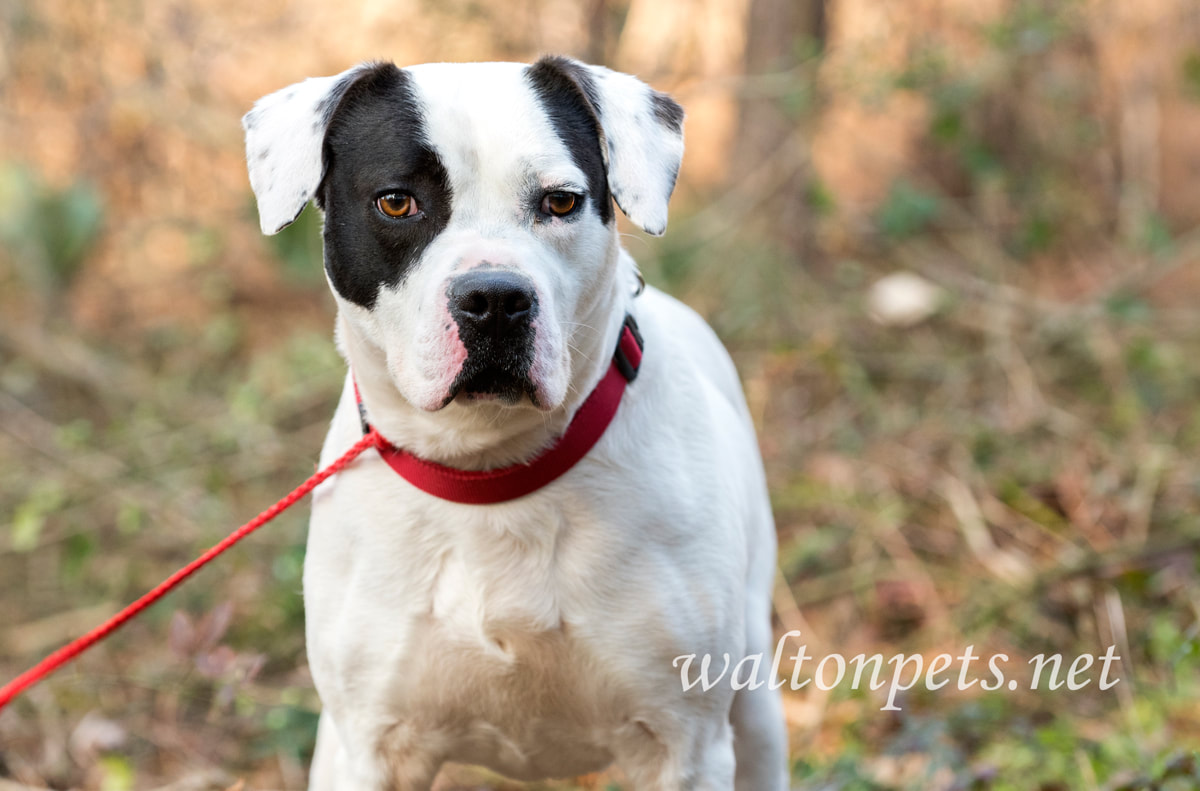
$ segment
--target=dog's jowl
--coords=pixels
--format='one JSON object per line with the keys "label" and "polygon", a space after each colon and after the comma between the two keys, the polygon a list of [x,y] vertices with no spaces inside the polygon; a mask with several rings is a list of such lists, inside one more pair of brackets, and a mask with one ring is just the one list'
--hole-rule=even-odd
{"label": "dog's jowl", "polygon": [[517,779],[568,777],[619,765],[633,789],[773,791],[786,787],[786,739],[780,700],[770,686],[681,686],[677,656],[771,657],[770,593],[775,570],[774,528],[753,430],[733,365],[713,333],[694,312],[653,288],[642,288],[635,263],[620,245],[613,204],[645,232],[662,234],[683,150],[681,108],[633,77],[558,57],[531,64],[359,65],[337,76],[309,79],[262,98],[244,119],[249,170],[264,233],[275,233],[293,221],[311,199],[324,214],[325,269],[338,309],[335,338],[350,368],[321,462],[336,458],[371,426],[385,441],[315,491],[304,578],[309,663],[324,706],[310,783],[315,791],[427,790],[444,761],[484,765]]}

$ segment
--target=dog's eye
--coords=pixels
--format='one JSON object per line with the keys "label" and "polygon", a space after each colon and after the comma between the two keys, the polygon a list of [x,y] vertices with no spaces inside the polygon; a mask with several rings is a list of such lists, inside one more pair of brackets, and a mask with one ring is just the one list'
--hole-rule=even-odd
{"label": "dog's eye", "polygon": [[541,211],[545,214],[562,217],[570,214],[576,209],[578,202],[578,195],[561,191],[549,192],[542,198]]}
{"label": "dog's eye", "polygon": [[387,217],[395,218],[412,217],[418,213],[418,206],[414,197],[405,193],[390,193],[379,197],[376,202],[378,209]]}

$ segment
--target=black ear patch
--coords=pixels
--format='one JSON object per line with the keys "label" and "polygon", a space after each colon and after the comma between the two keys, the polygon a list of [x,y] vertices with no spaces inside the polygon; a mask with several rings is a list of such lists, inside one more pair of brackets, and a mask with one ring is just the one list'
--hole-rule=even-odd
{"label": "black ear patch", "polygon": [[555,56],[546,56],[528,68],[526,78],[561,141],[587,179],[589,197],[603,223],[608,224],[613,221],[613,211],[606,170],[600,146],[602,132],[599,118],[601,111],[599,95],[591,75],[580,65],[568,59]]}
{"label": "black ear patch", "polygon": [[655,116],[662,124],[673,132],[681,133],[685,114],[683,108],[671,97],[663,93],[651,90],[650,97]]}
{"label": "black ear patch", "polygon": [[[624,211],[629,220],[651,235],[662,235],[667,225],[668,205],[683,153],[683,109],[665,94],[660,94],[635,77],[596,66],[589,66],[566,58],[553,56],[543,58],[526,71],[528,80],[560,137],[593,184],[602,173],[606,176],[608,196]],[[606,223],[613,214],[611,205],[605,205],[599,213]],[[597,183],[597,195],[604,191]],[[598,148],[602,156],[594,156]]]}
{"label": "black ear patch", "polygon": [[[369,309],[374,306],[381,286],[396,287],[450,220],[453,197],[449,177],[437,153],[427,139],[422,111],[409,74],[390,63],[377,65],[357,76],[335,103],[319,110],[329,118],[322,150],[325,176],[317,192],[317,203],[327,212],[324,234],[326,271],[335,290],[346,299]],[[403,192],[416,198],[420,216],[399,219],[385,217],[376,207],[377,197],[389,192]]]}
{"label": "black ear patch", "polygon": [[346,98],[350,87],[361,80],[367,80],[378,79],[393,71],[400,71],[393,64],[381,62],[363,64],[367,71],[356,71],[348,74],[338,81],[325,97],[315,107],[317,117],[314,123],[314,128],[328,129],[336,110]]}

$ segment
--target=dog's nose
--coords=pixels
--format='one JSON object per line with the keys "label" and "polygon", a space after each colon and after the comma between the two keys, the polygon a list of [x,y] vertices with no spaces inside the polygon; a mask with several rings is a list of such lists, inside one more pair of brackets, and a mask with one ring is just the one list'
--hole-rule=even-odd
{"label": "dog's nose", "polygon": [[531,283],[525,278],[515,273],[495,270],[469,272],[456,278],[452,283],[448,293],[450,312],[460,326],[468,325],[482,332],[498,338],[516,328],[528,323],[532,316],[536,300]]}

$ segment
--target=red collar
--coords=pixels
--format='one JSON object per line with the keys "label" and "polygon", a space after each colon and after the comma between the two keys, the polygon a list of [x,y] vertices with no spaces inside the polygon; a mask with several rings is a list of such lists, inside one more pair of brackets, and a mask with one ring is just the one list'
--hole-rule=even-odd
{"label": "red collar", "polygon": [[[506,467],[475,471],[457,469],[420,458],[380,437],[377,448],[384,461],[397,473],[412,485],[436,497],[463,504],[493,504],[516,499],[531,493],[555,480],[574,466],[598,441],[614,418],[627,384],[636,378],[642,357],[643,342],[633,317],[627,314],[612,361],[606,374],[580,407],[564,434],[549,448],[529,462]],[[356,397],[365,434],[371,431],[356,384]]]}

